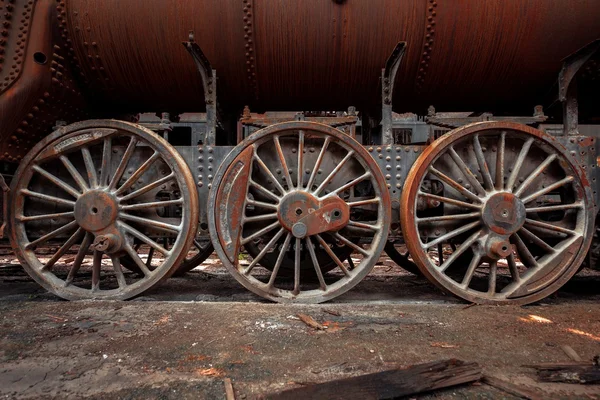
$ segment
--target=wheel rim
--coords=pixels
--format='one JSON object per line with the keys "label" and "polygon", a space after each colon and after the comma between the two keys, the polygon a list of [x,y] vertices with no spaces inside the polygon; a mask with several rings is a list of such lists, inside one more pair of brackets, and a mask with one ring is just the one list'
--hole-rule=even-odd
{"label": "wheel rim", "polygon": [[[189,170],[180,155],[163,139],[141,126],[124,122],[107,120],[78,123],[60,129],[35,146],[21,164],[12,182],[11,221],[12,226],[11,243],[27,272],[40,284],[57,295],[67,299],[126,299],[141,293],[170,275],[189,247],[197,228],[191,221],[197,221],[198,199]],[[127,258],[134,263],[141,275],[124,273],[120,261]],[[159,242],[173,237],[173,246],[168,250]],[[44,246],[55,246],[50,256],[43,254]],[[160,257],[151,257],[155,251]]]}
{"label": "wheel rim", "polygon": [[401,218],[403,232],[410,253],[424,275],[437,285],[466,300],[481,303],[528,303],[541,299],[558,289],[576,272],[590,244],[593,223],[591,191],[583,182],[579,168],[564,148],[552,138],[535,129],[517,124],[492,122],[471,125],[451,131],[428,147],[413,166],[408,176],[402,197]]}
{"label": "wheel rim", "polygon": [[200,265],[213,253],[214,249],[210,240],[211,239],[197,237],[193,242],[192,246],[187,253],[184,260],[177,269],[175,274],[179,276],[188,272],[192,270]]}
{"label": "wheel rim", "polygon": [[[248,289],[261,296],[278,302],[322,302],[342,294],[354,286],[368,274],[379,257],[388,234],[390,218],[390,201],[384,178],[374,161],[356,141],[338,130],[322,124],[303,122],[291,122],[271,126],[254,134],[230,153],[219,169],[209,196],[209,222],[212,242],[221,259],[233,276]],[[266,243],[259,254],[247,260],[240,256],[243,245],[262,237]],[[337,266],[326,278],[316,256],[318,250],[326,252]],[[270,251],[277,252],[277,259],[272,272],[261,273],[258,267],[262,259]],[[338,245],[351,246],[352,256],[342,262],[330,247]],[[316,279],[304,279],[300,265],[305,258],[311,261]],[[280,282],[280,270],[285,267],[294,269],[294,282]],[[282,266],[285,254],[288,249],[294,252],[294,266]],[[351,239],[362,236],[361,245],[354,244]]]}
{"label": "wheel rim", "polygon": [[396,244],[392,242],[388,241],[384,249],[386,253],[392,261],[402,268],[411,273],[418,276],[422,276],[422,275],[417,265],[409,259],[410,255],[409,256],[408,250],[404,244]]}

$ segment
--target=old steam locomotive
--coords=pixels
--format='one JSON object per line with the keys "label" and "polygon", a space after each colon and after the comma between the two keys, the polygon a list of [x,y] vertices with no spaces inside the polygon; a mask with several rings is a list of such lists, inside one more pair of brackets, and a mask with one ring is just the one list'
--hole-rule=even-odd
{"label": "old steam locomotive", "polygon": [[1,0],[0,7],[0,157],[3,175],[3,229],[23,267],[41,286],[65,299],[127,299],[145,292],[176,272],[182,273],[200,264],[214,249],[235,280],[262,297],[281,302],[323,302],[348,291],[369,273],[384,250],[404,268],[418,272],[446,291],[471,302],[524,304],[545,298],[571,278],[585,262],[594,267],[599,253],[595,223],[598,198],[600,43],[600,2],[596,0],[302,0]]}

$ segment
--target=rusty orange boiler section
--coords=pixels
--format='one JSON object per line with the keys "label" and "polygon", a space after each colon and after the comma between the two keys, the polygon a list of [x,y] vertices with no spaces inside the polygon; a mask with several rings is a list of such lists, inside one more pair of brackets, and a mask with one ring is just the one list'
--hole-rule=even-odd
{"label": "rusty orange boiler section", "polygon": [[189,54],[181,44],[193,29],[195,38],[218,75],[218,95],[221,108],[238,112],[246,104],[254,110],[333,110],[355,105],[359,110],[377,109],[380,99],[378,88],[382,68],[398,42],[407,41],[407,50],[398,74],[394,104],[396,111],[421,111],[430,103],[443,110],[513,110],[525,106],[527,111],[547,95],[558,75],[562,59],[600,36],[600,3],[596,0],[317,0],[153,0],[3,0],[0,18],[5,18],[1,42],[3,54],[0,76],[0,160],[18,161],[33,143],[48,132],[58,118],[72,121],[100,111],[105,115],[144,111],[197,111],[205,108],[201,80]]}

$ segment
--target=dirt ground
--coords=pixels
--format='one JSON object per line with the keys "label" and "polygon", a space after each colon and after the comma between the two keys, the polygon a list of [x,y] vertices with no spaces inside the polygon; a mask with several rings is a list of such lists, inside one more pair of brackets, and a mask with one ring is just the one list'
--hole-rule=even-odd
{"label": "dirt ground", "polygon": [[[585,360],[600,353],[600,273],[584,271],[553,296],[532,306],[518,307],[469,306],[436,290],[427,281],[404,272],[384,258],[375,272],[353,290],[331,302],[320,305],[282,305],[265,302],[236,284],[214,258],[200,269],[180,278],[173,278],[154,291],[129,302],[66,302],[44,292],[15,264],[0,266],[0,397],[12,399],[61,399],[70,398],[119,399],[225,399],[223,378],[231,378],[238,399],[252,399],[264,394],[298,386],[420,363],[452,358],[478,362],[486,374],[511,382],[547,398],[600,399],[600,386],[538,383],[534,372],[523,365],[570,360],[560,346],[569,345]],[[475,384],[427,394],[421,398],[462,399],[515,398],[509,394],[483,384]],[[326,326],[327,330],[314,330],[298,319],[297,313],[305,313]]]}

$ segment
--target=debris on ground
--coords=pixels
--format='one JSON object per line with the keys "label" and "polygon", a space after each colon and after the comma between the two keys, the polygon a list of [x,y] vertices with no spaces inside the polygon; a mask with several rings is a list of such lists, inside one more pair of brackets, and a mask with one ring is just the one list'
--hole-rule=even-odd
{"label": "debris on ground", "polygon": [[490,386],[512,395],[525,399],[530,400],[543,400],[544,396],[537,392],[522,387],[495,377],[487,375],[482,377],[481,381],[486,384]]}
{"label": "debris on ground", "polygon": [[226,400],[235,400],[235,394],[233,389],[232,382],[230,378],[224,378],[224,384],[226,395]]}
{"label": "debris on ground", "polygon": [[269,394],[261,398],[267,400],[276,400],[283,399],[288,400],[316,398],[323,399],[343,398],[348,400],[359,399],[386,399],[407,396],[477,381],[481,378],[482,373],[481,369],[477,363],[469,363],[455,359],[450,359],[407,367],[362,375],[310,385]]}
{"label": "debris on ground", "polygon": [[310,316],[305,314],[299,313],[298,312],[297,316],[300,320],[310,327],[317,330],[325,330],[328,328],[327,327],[319,323]]}
{"label": "debris on ground", "polygon": [[337,311],[329,309],[323,309],[322,311],[328,314],[339,317],[341,316],[341,313]]}
{"label": "debris on ground", "polygon": [[598,363],[599,358],[597,355],[593,362],[581,362],[559,363],[547,363],[535,365],[528,365],[527,367],[536,369],[538,380],[542,382],[553,382],[577,384],[600,384],[600,366]]}
{"label": "debris on ground", "polygon": [[581,358],[577,353],[571,346],[567,345],[564,345],[560,347],[565,353],[570,358],[574,361],[579,362],[583,360]]}
{"label": "debris on ground", "polygon": [[461,346],[442,342],[433,342],[429,345],[432,347],[447,348],[458,348]]}

